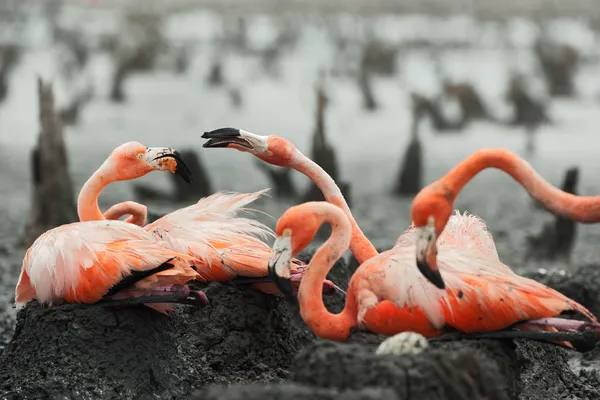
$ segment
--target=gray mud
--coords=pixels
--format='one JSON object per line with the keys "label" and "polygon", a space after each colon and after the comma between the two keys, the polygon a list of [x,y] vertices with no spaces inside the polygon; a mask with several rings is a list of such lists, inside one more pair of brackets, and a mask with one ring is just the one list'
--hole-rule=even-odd
{"label": "gray mud", "polygon": [[[113,309],[96,306],[63,306],[48,310],[33,302],[19,312],[14,337],[0,356],[0,394],[5,398],[86,398],[127,399],[156,397],[170,399],[252,399],[256,398],[329,399],[343,397],[353,399],[408,399],[412,398],[443,399],[552,399],[557,398],[590,399],[600,398],[600,378],[595,370],[582,368],[576,371],[569,366],[572,360],[591,366],[596,364],[597,350],[582,354],[553,345],[526,341],[476,341],[432,342],[430,348],[418,355],[396,356],[375,354],[376,347],[385,337],[355,329],[346,344],[317,339],[301,321],[296,306],[274,296],[265,295],[246,288],[214,283],[205,288],[212,305],[202,309],[180,308],[170,318],[144,307]],[[345,286],[351,273],[341,260],[330,277]],[[325,298],[328,309],[337,310],[343,306],[343,296],[330,296]],[[558,286],[575,278],[556,274],[553,283]],[[310,251],[299,256],[305,261],[312,255]],[[591,292],[593,279],[583,283]]]}

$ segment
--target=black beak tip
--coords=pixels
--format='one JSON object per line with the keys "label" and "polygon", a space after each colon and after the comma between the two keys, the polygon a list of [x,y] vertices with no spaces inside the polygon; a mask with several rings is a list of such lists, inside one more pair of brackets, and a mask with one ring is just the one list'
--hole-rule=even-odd
{"label": "black beak tip", "polygon": [[203,139],[220,138],[241,137],[240,130],[236,128],[221,128],[212,131],[206,132],[201,136]]}
{"label": "black beak tip", "polygon": [[174,151],[173,156],[177,163],[176,167],[175,174],[183,179],[186,183],[190,184],[193,180],[192,172],[179,153],[180,152]]}
{"label": "black beak tip", "polygon": [[291,281],[289,278],[283,278],[276,273],[274,266],[269,265],[268,272],[269,276],[287,300],[293,298],[293,291]]}
{"label": "black beak tip", "polygon": [[445,284],[440,274],[439,270],[434,270],[430,269],[428,264],[425,261],[421,262],[417,259],[417,266],[419,270],[425,278],[439,289],[445,289]]}

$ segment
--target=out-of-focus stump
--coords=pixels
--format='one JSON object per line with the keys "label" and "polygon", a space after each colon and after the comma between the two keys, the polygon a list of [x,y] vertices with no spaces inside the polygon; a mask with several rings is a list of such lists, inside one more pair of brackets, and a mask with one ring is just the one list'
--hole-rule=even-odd
{"label": "out-of-focus stump", "polygon": [[33,190],[32,205],[23,240],[23,245],[28,246],[44,232],[57,226],[73,222],[78,220],[71,179],[68,173],[68,167],[67,152],[63,136],[62,124],[54,109],[54,97],[51,84],[46,84],[38,78],[39,107],[40,111],[39,115],[41,128],[37,143],[31,154],[32,166]]}
{"label": "out-of-focus stump", "polygon": [[64,125],[74,125],[78,123],[80,114],[84,107],[89,104],[93,97],[93,90],[89,87],[81,91],[76,94],[68,105],[62,109],[59,113],[61,120]]}
{"label": "out-of-focus stump", "polygon": [[223,72],[223,68],[221,59],[216,58],[211,65],[208,76],[206,80],[209,86],[216,87],[221,86],[224,82]]}
{"label": "out-of-focus stump", "polygon": [[124,87],[125,81],[131,71],[125,62],[121,60],[119,60],[114,70],[113,75],[110,92],[110,97],[111,101],[116,103],[120,103],[125,101],[125,96]]}
{"label": "out-of-focus stump", "polygon": [[411,139],[406,149],[404,156],[403,163],[398,174],[395,187],[393,189],[393,193],[400,196],[409,196],[417,194],[423,188],[422,179],[423,172],[422,151],[422,147],[418,133],[418,129],[420,121],[420,116],[413,109],[413,113],[411,131]]}
{"label": "out-of-focus stump", "polygon": [[[349,196],[350,183],[338,183],[339,171],[337,159],[334,148],[328,143],[326,138],[325,117],[325,112],[328,99],[323,88],[320,84],[316,91],[317,96],[316,119],[316,125],[312,140],[311,159],[325,170],[339,186],[342,193],[349,205],[351,204]],[[325,199],[320,190],[311,182],[309,188],[302,198],[302,202],[317,201],[324,201]]]}
{"label": "out-of-focus stump", "polygon": [[487,110],[481,97],[472,85],[467,83],[453,83],[446,81],[443,85],[443,90],[444,94],[457,100],[460,105],[463,115],[469,120],[492,120],[494,119]]}
{"label": "out-of-focus stump", "polygon": [[560,45],[555,43],[550,42],[542,38],[535,44],[535,53],[537,57],[545,79],[548,85],[550,94],[557,97],[571,97],[574,93],[574,78],[579,62],[579,56],[576,49],[567,44]]}
{"label": "out-of-focus stump", "polygon": [[273,168],[266,165],[263,161],[257,160],[256,164],[259,169],[265,173],[271,183],[275,188],[275,196],[279,198],[285,198],[294,199],[298,197],[298,192],[291,178],[291,169],[287,168]]}
{"label": "out-of-focus stump", "polygon": [[223,383],[282,382],[295,354],[314,337],[291,315],[284,302],[274,296],[265,295],[253,290],[213,283],[206,290],[212,306],[197,310],[182,307],[169,318],[145,307],[111,309],[95,306],[69,306],[46,310],[34,302],[19,312],[15,335],[0,357],[0,394],[17,398],[118,398],[122,399],[155,398],[183,399],[194,390],[211,383]]}
{"label": "out-of-focus stump", "polygon": [[237,109],[241,108],[243,105],[243,101],[242,94],[240,89],[236,87],[231,87],[228,92],[232,106]]}
{"label": "out-of-focus stump", "polygon": [[366,65],[362,65],[359,72],[358,81],[359,88],[362,96],[364,109],[368,111],[374,111],[378,108],[378,104],[375,98],[372,86],[372,78],[371,73]]}
{"label": "out-of-focus stump", "polygon": [[429,99],[422,95],[415,93],[411,93],[411,98],[413,110],[413,114],[419,116],[425,116],[429,118],[436,132],[454,132],[463,130],[466,127],[468,120],[464,114],[459,118],[455,120],[448,119],[443,113],[440,106],[439,101]]}
{"label": "out-of-focus stump", "polygon": [[[556,215],[554,221],[545,224],[541,232],[537,235],[527,236],[528,248],[526,255],[526,259],[534,258],[539,259],[548,259],[553,260],[558,259],[569,260],[576,236],[576,223],[569,219]],[[562,190],[568,193],[576,194],[576,190],[579,174],[579,169],[575,167],[567,170],[562,185]]]}
{"label": "out-of-focus stump", "polygon": [[18,63],[21,51],[20,47],[11,44],[9,45],[1,45],[0,48],[0,102],[1,104],[8,95],[10,74],[14,68]]}
{"label": "out-of-focus stump", "polygon": [[146,200],[171,200],[180,202],[192,200],[196,201],[213,193],[212,186],[207,172],[196,151],[189,149],[184,149],[179,152],[190,169],[193,178],[192,182],[188,184],[179,177],[173,174],[168,175],[174,186],[174,192],[169,193],[144,185],[134,183],[133,188],[136,198]]}
{"label": "out-of-focus stump", "polygon": [[506,95],[506,99],[513,108],[514,116],[511,124],[517,126],[523,126],[531,130],[537,129],[540,125],[552,123],[547,112],[547,106],[540,100],[534,98],[526,88],[526,82],[522,76],[513,75],[510,80]]}

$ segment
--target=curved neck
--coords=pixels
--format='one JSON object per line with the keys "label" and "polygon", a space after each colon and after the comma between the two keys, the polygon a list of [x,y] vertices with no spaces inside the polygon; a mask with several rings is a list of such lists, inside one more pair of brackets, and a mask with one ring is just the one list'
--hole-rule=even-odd
{"label": "curved neck", "polygon": [[515,154],[505,149],[484,149],[475,152],[463,161],[438,181],[450,191],[449,196],[450,202],[454,200],[464,185],[470,181],[473,177],[486,168],[496,168],[505,172],[523,186],[530,196],[542,204],[553,213],[578,222],[591,223],[600,222],[600,196],[578,196],[563,191],[555,187],[542,178],[527,162]]}
{"label": "curved neck", "polygon": [[352,214],[348,205],[335,181],[317,164],[296,149],[290,161],[290,166],[308,177],[320,190],[328,202],[341,208],[350,222],[352,227],[352,232],[350,248],[360,265],[372,257],[379,255],[376,249],[359,227]]}
{"label": "curved neck", "polygon": [[[351,328],[357,326],[357,315],[358,309],[355,296],[350,286],[346,298],[345,306],[341,313],[333,314],[328,311],[323,303],[322,290],[324,280],[336,261],[340,259],[344,252],[348,247],[351,237],[350,232],[351,226],[346,216],[336,208],[329,208],[322,212],[318,212],[321,225],[324,221],[332,226],[332,234],[328,239],[316,252],[310,262],[307,269],[302,278],[298,293],[301,315],[304,321],[318,337],[339,341],[347,340]],[[313,203],[319,207],[327,203]]]}
{"label": "curved neck", "polygon": [[78,215],[81,222],[87,221],[102,220],[106,219],[99,207],[98,200],[100,193],[108,184],[116,180],[113,173],[111,171],[111,165],[109,159],[102,164],[102,165],[86,182],[83,186],[79,194],[77,207],[78,211]]}

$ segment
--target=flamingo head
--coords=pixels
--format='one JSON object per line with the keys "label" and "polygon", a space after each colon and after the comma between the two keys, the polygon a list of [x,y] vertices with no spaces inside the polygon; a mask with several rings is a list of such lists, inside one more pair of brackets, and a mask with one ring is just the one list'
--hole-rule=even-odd
{"label": "flamingo head", "polygon": [[433,284],[441,289],[445,289],[445,284],[441,276],[437,263],[437,252],[436,241],[444,229],[452,213],[453,208],[451,199],[447,196],[432,190],[430,186],[420,192],[413,201],[411,213],[412,215],[413,227],[417,230],[416,253],[416,264],[421,273]]}
{"label": "flamingo head", "polygon": [[202,134],[202,138],[209,140],[202,145],[206,148],[232,148],[240,151],[249,152],[264,161],[270,164],[283,167],[289,167],[292,161],[295,149],[295,147],[292,143],[285,139],[274,135],[266,136],[257,135],[237,128],[222,128]]}
{"label": "flamingo head", "polygon": [[141,177],[152,171],[169,171],[180,177],[188,183],[190,183],[192,179],[191,171],[178,152],[173,149],[164,147],[147,147],[137,142],[128,142],[116,148],[110,155],[108,160],[114,166],[118,180],[129,180]]}
{"label": "flamingo head", "polygon": [[272,252],[268,265],[269,275],[278,287],[280,291],[287,296],[291,296],[290,271],[291,273],[291,261],[293,257],[307,247],[316,235],[321,223],[316,214],[304,207],[308,203],[304,203],[303,205],[292,207],[283,214],[278,221],[276,228],[276,232],[277,238],[272,248]]}

